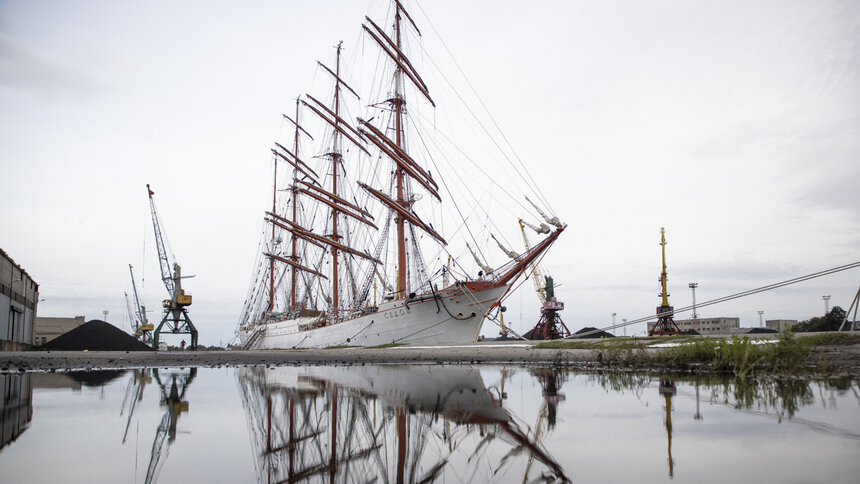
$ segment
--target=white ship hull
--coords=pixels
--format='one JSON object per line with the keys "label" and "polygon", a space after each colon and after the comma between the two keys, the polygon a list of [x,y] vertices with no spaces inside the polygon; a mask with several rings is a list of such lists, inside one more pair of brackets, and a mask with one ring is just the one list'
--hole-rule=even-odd
{"label": "white ship hull", "polygon": [[410,301],[399,300],[381,304],[378,311],[340,322],[310,329],[302,329],[312,325],[320,318],[314,317],[304,317],[248,326],[240,329],[239,338],[243,346],[251,340],[250,349],[319,348],[344,345],[355,346],[374,346],[386,344],[431,344],[472,342],[476,340],[486,315],[493,304],[497,302],[508,289],[507,285],[473,291],[456,284],[434,294],[423,295]]}

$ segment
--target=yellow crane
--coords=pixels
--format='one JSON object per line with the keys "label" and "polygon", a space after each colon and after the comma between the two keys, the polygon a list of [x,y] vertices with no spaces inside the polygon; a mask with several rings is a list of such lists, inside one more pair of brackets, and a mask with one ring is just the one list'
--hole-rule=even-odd
{"label": "yellow crane", "polygon": [[667,275],[666,254],[665,248],[666,244],[665,230],[662,226],[660,230],[661,238],[660,244],[662,251],[662,270],[659,280],[661,287],[661,292],[659,295],[661,298],[661,305],[656,308],[656,313],[659,319],[649,329],[648,336],[659,335],[664,335],[681,334],[680,330],[673,318],[674,311],[668,300]]}
{"label": "yellow crane", "polygon": [[[539,299],[542,306],[546,302],[545,277],[542,270],[535,260],[531,263],[532,275],[532,280]],[[526,251],[531,250],[531,246],[526,233],[525,228],[526,223],[521,219],[518,220],[521,231]]]}
{"label": "yellow crane", "polygon": [[[158,349],[160,335],[164,326],[166,330],[174,334],[189,334],[191,338],[190,350],[196,349],[198,340],[198,332],[188,314],[187,307],[192,304],[192,296],[185,293],[181,281],[181,266],[169,257],[163,235],[163,230],[160,223],[153,196],[155,192],[146,184],[152,216],[152,222],[163,282],[170,298],[163,301],[164,314],[161,323],[153,330],[152,345],[153,349]],[[173,271],[171,275],[171,266]]]}

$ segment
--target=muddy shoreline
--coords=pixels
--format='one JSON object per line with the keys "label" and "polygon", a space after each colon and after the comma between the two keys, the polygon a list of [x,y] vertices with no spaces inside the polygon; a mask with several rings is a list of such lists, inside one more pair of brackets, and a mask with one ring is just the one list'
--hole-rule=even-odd
{"label": "muddy shoreline", "polygon": [[[178,351],[144,352],[109,351],[52,351],[0,352],[0,371],[9,372],[168,367],[212,367],[235,366],[406,364],[503,364],[553,366],[586,369],[604,369],[621,368],[605,361],[599,349],[540,349],[527,342],[508,343],[483,343],[437,346],[410,346],[387,348],[348,348],[326,349],[234,351]],[[837,346],[820,346],[811,348],[808,358],[808,370],[856,377],[860,377],[860,344]],[[634,369],[677,372],[677,368],[651,368]]]}

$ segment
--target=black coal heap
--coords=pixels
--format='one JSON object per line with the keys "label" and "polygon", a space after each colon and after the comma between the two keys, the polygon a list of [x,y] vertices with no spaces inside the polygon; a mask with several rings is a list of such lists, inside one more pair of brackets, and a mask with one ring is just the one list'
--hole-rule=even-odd
{"label": "black coal heap", "polygon": [[91,320],[43,345],[41,347],[48,350],[69,351],[153,351],[151,347],[139,341],[127,333],[106,322],[99,320]]}

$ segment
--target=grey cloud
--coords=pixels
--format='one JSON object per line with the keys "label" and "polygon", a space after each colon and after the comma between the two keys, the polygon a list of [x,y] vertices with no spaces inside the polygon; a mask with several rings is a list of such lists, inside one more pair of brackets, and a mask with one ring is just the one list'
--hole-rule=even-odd
{"label": "grey cloud", "polygon": [[76,102],[97,96],[105,92],[106,87],[88,74],[67,63],[48,54],[39,52],[17,42],[8,36],[0,33],[0,86],[11,89],[27,92],[36,96],[53,100],[58,99]]}

